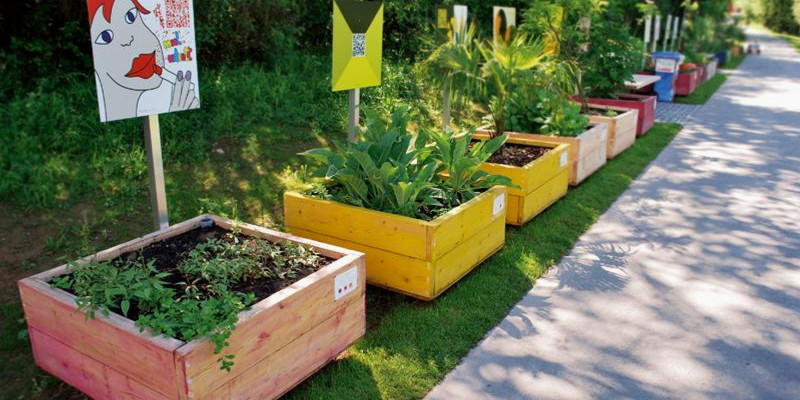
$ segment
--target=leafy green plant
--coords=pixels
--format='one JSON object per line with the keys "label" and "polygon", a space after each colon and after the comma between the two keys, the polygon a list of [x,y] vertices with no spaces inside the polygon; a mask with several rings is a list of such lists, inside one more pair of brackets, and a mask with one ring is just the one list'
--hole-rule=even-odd
{"label": "leafy green plant", "polygon": [[641,56],[643,52],[643,44],[639,39],[632,36],[614,13],[608,12],[595,12],[591,22],[591,28],[588,38],[588,49],[580,55],[580,63],[583,69],[580,94],[586,108],[585,100],[588,95],[604,98],[615,98],[616,94],[625,91],[625,81],[632,79],[632,75],[641,67]]}
{"label": "leafy green plant", "polygon": [[[321,148],[310,150],[301,154],[328,166],[316,171],[314,175],[329,182],[324,191],[315,186],[315,194],[342,203],[414,218],[429,220],[475,197],[479,192],[496,184],[512,185],[507,178],[487,174],[479,170],[480,164],[505,143],[506,137],[502,136],[485,144],[478,143],[468,151],[472,135],[445,137],[423,129],[414,137],[408,130],[410,115],[406,107],[401,107],[394,112],[389,123],[368,110],[368,124],[362,132],[363,140],[350,145],[335,143],[333,149]],[[427,145],[433,139],[434,145]]]}
{"label": "leafy green plant", "polygon": [[510,126],[513,131],[520,132],[533,132],[543,134],[571,137],[577,136],[584,132],[589,123],[589,119],[581,113],[581,106],[553,92],[545,90],[539,90],[535,92],[520,92],[512,98],[509,104]]}
{"label": "leafy green plant", "polygon": [[[215,345],[215,354],[220,354],[226,346],[238,319],[238,314],[257,300],[254,294],[237,292],[233,289],[236,285],[266,278],[278,280],[297,279],[304,268],[317,264],[321,257],[311,250],[291,243],[276,244],[264,239],[247,237],[231,232],[222,239],[209,239],[197,245],[179,262],[175,271],[159,270],[153,260],[146,260],[140,252],[124,258],[103,262],[72,263],[70,273],[56,278],[50,283],[55,287],[76,293],[76,304],[79,310],[86,312],[87,318],[94,318],[96,310],[107,316],[111,312],[118,312],[127,317],[136,317],[135,324],[143,331],[148,328],[155,336],[160,334],[186,341],[206,336]],[[230,371],[233,364],[234,354],[224,354],[218,360],[221,368]]]}

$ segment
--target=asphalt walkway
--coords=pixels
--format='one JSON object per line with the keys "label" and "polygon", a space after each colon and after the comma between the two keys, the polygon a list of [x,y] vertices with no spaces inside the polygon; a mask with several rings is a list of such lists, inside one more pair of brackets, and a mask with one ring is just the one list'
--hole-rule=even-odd
{"label": "asphalt walkway", "polygon": [[478,399],[800,399],[800,57],[783,42],[758,34],[764,54],[748,57],[717,94],[685,123],[685,129],[558,265],[549,271],[499,325],[426,397],[431,400]]}

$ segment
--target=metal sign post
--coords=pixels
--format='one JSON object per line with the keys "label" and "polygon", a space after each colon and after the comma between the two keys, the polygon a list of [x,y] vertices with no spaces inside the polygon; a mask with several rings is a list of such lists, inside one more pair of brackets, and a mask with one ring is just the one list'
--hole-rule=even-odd
{"label": "metal sign post", "polygon": [[349,119],[348,130],[348,139],[352,142],[356,142],[358,138],[357,129],[359,125],[360,109],[360,89],[357,88],[349,90],[349,111],[348,115]]}
{"label": "metal sign post", "polygon": [[155,226],[157,230],[165,229],[169,226],[169,222],[166,195],[161,146],[159,120],[158,115],[151,115],[144,118],[144,132],[150,180],[150,192]]}
{"label": "metal sign post", "polygon": [[678,51],[677,40],[678,36],[679,24],[679,19],[676,14],[673,22],[672,39],[672,47],[674,51]]}
{"label": "metal sign post", "polygon": [[669,50],[669,42],[671,37],[670,28],[671,30],[672,19],[672,15],[668,15],[666,20],[665,29],[665,34],[663,44],[663,50],[665,51]]}
{"label": "metal sign post", "polygon": [[660,37],[661,16],[656,14],[655,19],[655,26],[653,34],[653,39],[652,52],[655,52],[657,49],[657,44]]}
{"label": "metal sign post", "polygon": [[647,56],[646,55],[649,42],[650,43],[652,27],[652,16],[648,16],[645,20],[644,37],[644,47],[645,55],[642,60],[642,69],[646,68],[646,60]]}

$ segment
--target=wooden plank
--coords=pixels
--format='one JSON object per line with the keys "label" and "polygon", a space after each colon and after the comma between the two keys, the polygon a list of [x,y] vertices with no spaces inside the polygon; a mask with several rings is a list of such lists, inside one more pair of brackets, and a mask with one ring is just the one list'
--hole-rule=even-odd
{"label": "wooden plank", "polygon": [[18,283],[27,322],[29,329],[35,329],[52,337],[78,352],[99,361],[122,374],[130,377],[169,397],[173,397],[177,395],[176,376],[172,352],[184,343],[178,340],[162,337],[153,337],[146,333],[139,333],[139,329],[129,320],[112,313],[107,318],[98,312],[95,319],[86,319],[84,312],[76,312],[75,297],[66,292],[50,288],[48,284],[29,278]]}
{"label": "wooden plank", "polygon": [[506,188],[497,186],[489,190],[472,200],[451,211],[447,214],[433,221],[435,225],[431,227],[432,239],[429,243],[431,250],[431,260],[436,260],[448,253],[465,241],[483,230],[497,219],[505,219],[505,208],[495,216],[494,204],[495,200],[506,202]]}
{"label": "wooden plank", "polygon": [[441,294],[502,247],[505,242],[505,229],[506,217],[502,216],[493,220],[491,224],[467,239],[462,241],[458,246],[434,262],[435,279],[433,299]]}
{"label": "wooden plank", "polygon": [[251,399],[268,400],[278,398],[333,359],[365,333],[365,308],[352,306],[342,309],[328,319],[278,351],[205,396],[198,396],[194,398],[206,400]]}
{"label": "wooden plank", "polygon": [[[224,349],[225,353],[236,355],[231,373],[220,369],[217,360],[220,356],[214,354],[214,345],[207,339],[194,340],[177,350],[176,357],[185,365],[182,369],[189,384],[188,393],[208,393],[255,365],[346,307],[359,307],[359,302],[362,309],[366,286],[364,260],[363,256],[349,256],[326,267],[252,306],[250,310],[240,314],[236,327],[229,340],[230,345]],[[358,280],[357,289],[338,300],[334,299],[335,291],[334,278],[355,267],[358,272]]]}
{"label": "wooden plank", "polygon": [[527,188],[529,190],[525,193],[525,197],[538,190],[544,185],[563,172],[567,171],[571,168],[572,162],[570,151],[571,145],[564,143],[557,146],[553,151],[541,158],[535,163],[526,167],[527,183]]}
{"label": "wooden plank", "polygon": [[[595,123],[606,123],[608,126],[607,159],[611,159],[632,145],[635,141],[635,137],[638,120],[638,110],[606,105],[595,105],[593,104],[591,108],[597,109],[618,111],[620,114],[614,117],[593,115],[590,116],[590,120]],[[630,130],[633,130],[634,135],[631,139]]]}
{"label": "wooden plank", "polygon": [[523,198],[522,196],[509,194],[507,202],[506,224],[518,226],[522,224],[522,213],[521,202]]}
{"label": "wooden plank", "polygon": [[433,275],[430,262],[353,242],[343,239],[317,233],[298,228],[290,228],[295,235],[301,236],[347,248],[364,253],[366,257],[366,277],[369,284],[379,286],[423,299],[431,297],[433,292]]}
{"label": "wooden plank", "polygon": [[132,399],[141,400],[160,400],[177,399],[177,391],[170,396],[157,392],[148,386],[121,373],[97,360],[87,356],[83,353],[75,350],[36,328],[32,326],[28,331],[32,346],[35,361],[38,366],[96,400],[105,400]]}
{"label": "wooden plank", "polygon": [[430,224],[425,221],[385,213],[323,200],[315,199],[292,192],[286,192],[284,196],[285,224],[293,233],[300,229],[306,232],[314,232],[331,237],[348,238],[349,242],[356,243],[410,257],[425,260],[427,255],[426,231]]}
{"label": "wooden plank", "polygon": [[521,225],[527,222],[539,214],[566,194],[567,192],[570,170],[563,170],[561,173],[523,199]]}
{"label": "wooden plank", "polygon": [[575,169],[575,173],[570,180],[570,185],[575,186],[582,182],[607,163],[606,147],[605,145],[600,147],[595,148],[594,151],[587,155],[577,164],[577,168]]}

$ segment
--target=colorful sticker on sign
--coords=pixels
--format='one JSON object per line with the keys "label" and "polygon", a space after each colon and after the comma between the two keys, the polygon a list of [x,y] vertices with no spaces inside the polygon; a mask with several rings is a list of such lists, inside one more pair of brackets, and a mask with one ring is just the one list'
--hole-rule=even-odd
{"label": "colorful sticker on sign", "polygon": [[199,108],[200,104],[192,0],[87,0],[98,101],[101,122],[111,121]]}
{"label": "colorful sticker on sign", "polygon": [[383,14],[383,2],[366,2],[350,0],[334,0],[333,29],[332,91],[337,91],[354,89],[380,85],[381,81]]}

